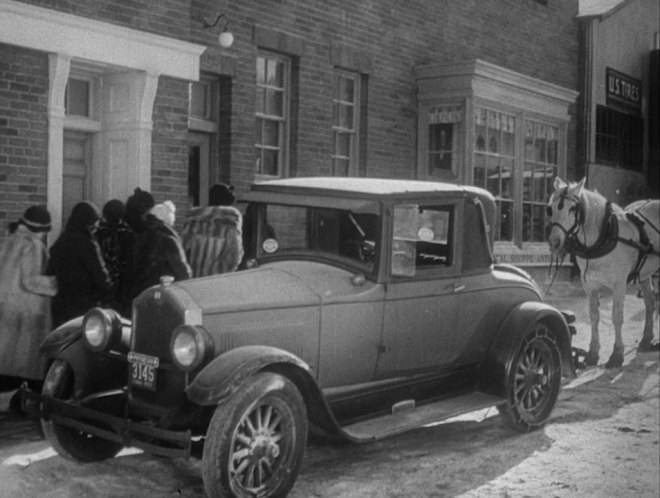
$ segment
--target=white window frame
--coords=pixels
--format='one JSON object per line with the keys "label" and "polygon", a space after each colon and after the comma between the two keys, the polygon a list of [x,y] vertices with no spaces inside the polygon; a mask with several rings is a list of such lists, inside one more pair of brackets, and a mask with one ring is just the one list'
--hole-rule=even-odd
{"label": "white window frame", "polygon": [[[261,126],[264,121],[276,121],[279,125],[278,146],[270,146],[257,142],[255,134],[255,181],[287,177],[289,173],[290,115],[291,75],[291,58],[266,51],[260,51],[255,62],[255,70],[259,59],[273,60],[283,65],[283,84],[282,88],[264,84],[259,84],[255,73],[255,84],[257,92],[260,88],[268,91],[268,89],[282,91],[282,116],[270,115],[260,111],[255,106],[255,131],[257,126]],[[274,175],[266,174],[261,171],[263,151],[274,150],[278,151],[278,172]]]}
{"label": "white window frame", "polygon": [[[332,134],[333,144],[333,149],[331,157],[332,163],[332,176],[344,176],[338,174],[336,162],[339,160],[348,161],[347,176],[358,176],[359,166],[361,96],[361,78],[359,73],[336,68],[333,75],[333,97],[332,101],[333,109]],[[353,93],[354,97],[353,101],[342,101],[339,94],[339,83],[340,79],[352,80],[354,87]],[[353,109],[353,118],[350,127],[341,126],[339,122],[338,110],[341,106]],[[340,155],[338,149],[338,139],[340,135],[348,135],[349,139],[349,151],[347,156]]]}

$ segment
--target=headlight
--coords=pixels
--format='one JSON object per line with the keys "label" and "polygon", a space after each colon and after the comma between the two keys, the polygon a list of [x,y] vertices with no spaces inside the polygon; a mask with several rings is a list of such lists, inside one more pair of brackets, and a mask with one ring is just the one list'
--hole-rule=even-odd
{"label": "headlight", "polygon": [[205,329],[199,326],[181,325],[174,330],[170,343],[170,351],[173,362],[181,369],[185,371],[191,371],[198,367],[207,356],[213,354],[212,349],[212,342],[208,334]]}
{"label": "headlight", "polygon": [[83,321],[83,334],[87,345],[92,351],[99,352],[107,349],[121,341],[122,329],[121,319],[117,313],[112,310],[100,308],[93,308],[85,314]]}

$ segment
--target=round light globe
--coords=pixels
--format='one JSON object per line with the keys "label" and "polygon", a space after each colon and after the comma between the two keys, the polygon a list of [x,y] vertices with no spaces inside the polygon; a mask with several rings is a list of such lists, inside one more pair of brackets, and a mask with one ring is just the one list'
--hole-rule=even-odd
{"label": "round light globe", "polygon": [[232,33],[228,31],[224,31],[219,34],[218,39],[220,46],[224,48],[230,48],[234,41],[234,37]]}

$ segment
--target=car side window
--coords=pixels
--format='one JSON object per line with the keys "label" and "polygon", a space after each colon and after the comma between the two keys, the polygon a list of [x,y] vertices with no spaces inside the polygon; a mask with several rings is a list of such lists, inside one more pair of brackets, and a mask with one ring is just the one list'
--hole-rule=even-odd
{"label": "car side window", "polygon": [[392,252],[391,257],[391,275],[411,277],[424,270],[450,267],[453,263],[453,237],[454,207],[450,205],[439,206],[399,205],[394,207]]}

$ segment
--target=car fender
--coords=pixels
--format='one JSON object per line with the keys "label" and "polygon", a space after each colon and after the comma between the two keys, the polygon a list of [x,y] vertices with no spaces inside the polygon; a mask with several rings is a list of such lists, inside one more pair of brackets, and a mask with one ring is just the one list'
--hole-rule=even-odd
{"label": "car fender", "polygon": [[[71,322],[67,322],[71,327],[61,327],[48,336],[40,348],[51,348],[49,356],[49,362],[57,358],[63,359],[71,366],[74,376],[74,397],[81,398],[92,393],[106,390],[119,388],[125,385],[127,381],[127,371],[126,362],[103,354],[95,353],[89,350],[82,339],[82,331],[80,327],[75,328]],[[62,338],[67,338],[63,342]]]}
{"label": "car fender", "polygon": [[54,359],[61,352],[82,336],[82,326],[83,316],[80,316],[66,322],[48,334],[39,347],[39,354],[49,359]]}
{"label": "car fender", "polygon": [[526,302],[518,305],[509,312],[499,327],[494,339],[489,348],[485,358],[480,367],[479,375],[481,391],[495,396],[506,397],[506,380],[511,370],[515,352],[519,351],[525,337],[537,322],[542,321],[548,325],[556,335],[562,359],[562,375],[575,378],[575,371],[572,358],[571,345],[571,332],[564,316],[552,306],[541,302]]}
{"label": "car fender", "polygon": [[313,377],[309,365],[292,353],[278,348],[267,346],[243,346],[228,351],[215,358],[212,362],[205,366],[186,389],[187,397],[194,403],[204,406],[217,405],[239,390],[256,372],[267,371],[278,373],[290,379],[300,391],[305,401],[310,422],[327,435],[337,435],[343,432],[333,415],[319,387]]}

